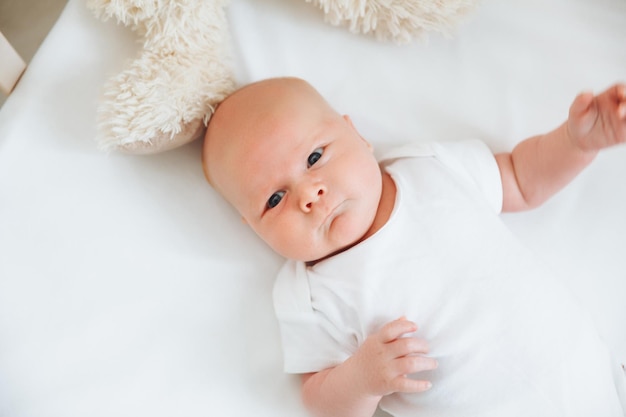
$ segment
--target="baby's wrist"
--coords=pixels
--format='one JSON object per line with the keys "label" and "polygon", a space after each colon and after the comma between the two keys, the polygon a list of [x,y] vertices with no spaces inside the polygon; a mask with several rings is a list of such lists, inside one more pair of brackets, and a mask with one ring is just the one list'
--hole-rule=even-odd
{"label": "baby's wrist", "polygon": [[585,146],[580,136],[574,133],[575,128],[571,127],[572,121],[568,119],[568,121],[561,126],[560,130],[562,139],[567,146],[573,153],[578,154],[584,157],[589,158],[594,158],[599,150],[593,147],[589,146]]}

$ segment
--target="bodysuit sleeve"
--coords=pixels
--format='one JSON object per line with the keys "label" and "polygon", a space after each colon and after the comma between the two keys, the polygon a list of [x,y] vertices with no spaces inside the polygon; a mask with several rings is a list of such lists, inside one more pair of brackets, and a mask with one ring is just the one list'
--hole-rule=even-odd
{"label": "bodysuit sleeve", "polygon": [[284,361],[284,371],[288,373],[305,373],[316,372],[339,365],[349,357],[354,347],[344,329],[339,329],[319,311],[315,311],[312,306],[306,267],[302,262],[287,261],[277,277],[273,291],[273,298],[275,313],[278,320]]}
{"label": "bodysuit sleeve", "polygon": [[458,180],[470,188],[473,193],[481,197],[494,212],[500,213],[502,209],[503,197],[502,183],[499,169],[494,155],[483,141],[472,139],[465,140],[418,143],[413,143],[393,149],[383,156],[381,162],[383,166],[387,165],[398,159],[411,158],[435,158],[449,170],[454,173]]}
{"label": "bodysuit sleeve", "polygon": [[503,201],[503,192],[500,172],[494,155],[484,142],[477,140],[463,140],[452,142],[436,142],[432,144],[434,156],[450,169],[469,186],[474,188],[485,200],[490,208],[497,213],[501,213]]}

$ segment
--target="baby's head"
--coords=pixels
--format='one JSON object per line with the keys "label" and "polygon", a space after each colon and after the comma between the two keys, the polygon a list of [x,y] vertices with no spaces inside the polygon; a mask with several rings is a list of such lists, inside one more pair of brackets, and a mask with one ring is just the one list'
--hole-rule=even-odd
{"label": "baby's head", "polygon": [[370,145],[358,134],[349,118],[334,111],[316,90],[304,81],[293,78],[277,78],[251,84],[235,92],[219,105],[209,124],[203,150],[203,166],[208,180],[239,212],[245,221],[267,244],[284,257],[307,262],[321,259],[343,250],[359,242],[369,231],[376,215],[381,194],[382,180],[381,172]]}

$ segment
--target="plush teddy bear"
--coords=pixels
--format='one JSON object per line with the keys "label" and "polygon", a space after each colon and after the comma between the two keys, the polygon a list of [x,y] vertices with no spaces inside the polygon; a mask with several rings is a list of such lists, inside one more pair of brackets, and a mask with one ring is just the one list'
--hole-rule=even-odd
{"label": "plush teddy bear", "polygon": [[305,0],[320,7],[325,12],[325,20],[335,25],[346,25],[354,33],[372,34],[380,40],[392,40],[398,43],[405,43],[417,38],[422,39],[426,38],[428,32],[438,32],[446,35],[450,35],[461,19],[476,7],[478,0]]}
{"label": "plush teddy bear", "polygon": [[[88,7],[102,20],[114,18],[120,23],[130,26],[143,37],[143,48],[140,55],[122,72],[108,81],[104,88],[104,96],[98,108],[98,144],[102,150],[118,150],[140,154],[161,152],[183,145],[201,136],[215,108],[235,87],[229,51],[229,35],[225,12],[228,0],[88,0]],[[474,7],[478,0],[305,0],[321,7],[330,23],[348,25],[353,32],[370,33],[381,39],[390,39],[400,43],[422,37],[429,31],[448,33],[457,23],[459,19]]]}
{"label": "plush teddy bear", "polygon": [[98,108],[98,145],[103,150],[118,150],[140,154],[161,152],[183,145],[201,136],[215,106],[233,91],[235,85],[230,65],[229,36],[225,12],[227,0],[88,0],[88,7],[102,20],[116,18],[118,22],[130,26],[143,37],[143,49],[140,55],[122,72],[108,81],[104,88],[104,96]]}

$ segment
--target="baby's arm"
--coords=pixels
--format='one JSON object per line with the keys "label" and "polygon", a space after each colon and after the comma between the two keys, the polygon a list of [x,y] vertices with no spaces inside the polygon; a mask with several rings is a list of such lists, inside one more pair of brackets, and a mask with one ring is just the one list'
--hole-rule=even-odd
{"label": "baby's arm", "polygon": [[501,173],[504,194],[503,211],[518,211],[537,207],[566,185],[593,160],[600,149],[626,142],[626,85],[618,83],[595,97],[592,93],[581,93],[571,105],[568,120],[552,132],[527,139],[516,146],[512,153],[506,153],[495,155]]}
{"label": "baby's arm", "polygon": [[430,382],[410,379],[407,375],[436,368],[437,364],[436,360],[422,356],[428,349],[425,341],[414,337],[401,337],[417,330],[416,324],[402,318],[386,324],[378,333],[370,335],[354,355],[338,366],[315,373],[303,375],[302,390],[304,405],[317,416],[362,417],[373,415],[381,398],[394,392],[421,392],[430,388]]}

